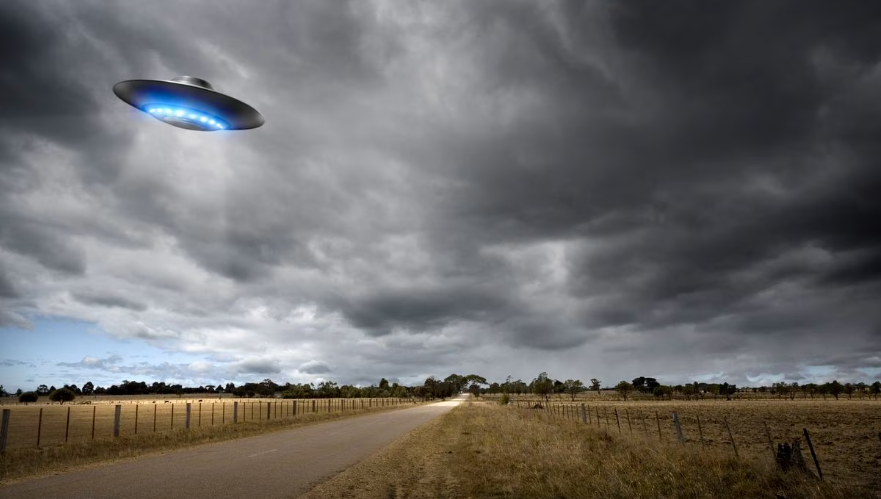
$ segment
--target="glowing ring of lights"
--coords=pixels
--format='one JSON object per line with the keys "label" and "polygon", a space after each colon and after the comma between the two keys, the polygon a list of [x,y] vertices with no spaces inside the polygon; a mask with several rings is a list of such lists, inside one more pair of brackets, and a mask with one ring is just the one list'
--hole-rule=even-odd
{"label": "glowing ring of lights", "polygon": [[230,125],[224,120],[216,116],[192,109],[184,108],[172,105],[156,104],[148,104],[141,109],[163,122],[179,127],[193,130],[208,131],[229,129]]}
{"label": "glowing ring of lights", "polygon": [[211,84],[199,78],[184,76],[174,78],[170,81],[158,80],[129,80],[117,83],[113,88],[114,92],[121,100],[167,124],[185,129],[203,131],[236,130],[256,128],[266,122],[261,114],[248,104],[213,90]]}

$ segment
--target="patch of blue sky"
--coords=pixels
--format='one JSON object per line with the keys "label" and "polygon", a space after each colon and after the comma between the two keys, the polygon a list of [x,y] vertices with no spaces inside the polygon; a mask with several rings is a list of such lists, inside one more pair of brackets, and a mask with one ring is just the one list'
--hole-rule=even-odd
{"label": "patch of blue sky", "polygon": [[188,364],[199,361],[205,361],[203,357],[186,353],[163,350],[136,339],[120,339],[109,334],[93,323],[60,318],[38,318],[29,318],[33,324],[32,330],[13,328],[0,328],[0,382],[7,391],[13,392],[19,388],[26,391],[35,389],[40,384],[59,386],[72,383],[80,386],[90,380],[97,386],[107,386],[120,382],[125,379],[150,382],[163,380],[130,372],[132,366],[156,366],[164,364]]}

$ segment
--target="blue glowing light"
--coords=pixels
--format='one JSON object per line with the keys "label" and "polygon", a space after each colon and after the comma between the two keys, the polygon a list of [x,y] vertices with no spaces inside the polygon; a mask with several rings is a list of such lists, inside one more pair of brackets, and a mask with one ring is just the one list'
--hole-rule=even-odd
{"label": "blue glowing light", "polygon": [[161,121],[181,127],[208,131],[213,130],[224,130],[228,128],[229,124],[219,118],[208,113],[193,109],[178,107],[156,107],[156,104],[150,104],[141,108]]}

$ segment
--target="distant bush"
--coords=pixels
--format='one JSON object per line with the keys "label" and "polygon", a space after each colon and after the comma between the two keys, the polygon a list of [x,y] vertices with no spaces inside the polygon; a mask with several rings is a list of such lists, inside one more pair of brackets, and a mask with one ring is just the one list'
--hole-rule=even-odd
{"label": "distant bush", "polygon": [[19,397],[19,402],[26,404],[32,402],[37,402],[39,396],[34,392],[23,392]]}
{"label": "distant bush", "polygon": [[62,388],[52,392],[49,396],[50,400],[56,402],[60,402],[63,406],[63,402],[75,400],[76,396],[75,392],[74,392],[68,388]]}
{"label": "distant bush", "polygon": [[499,403],[501,405],[507,405],[510,403],[510,399],[509,394],[505,393],[500,397]]}

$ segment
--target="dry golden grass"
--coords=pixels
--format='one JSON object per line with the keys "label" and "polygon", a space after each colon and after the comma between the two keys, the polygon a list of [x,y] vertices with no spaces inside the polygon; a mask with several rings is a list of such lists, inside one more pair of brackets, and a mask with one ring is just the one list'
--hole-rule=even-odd
{"label": "dry golden grass", "polygon": [[[251,400],[240,402],[239,424],[231,424],[232,403],[228,402],[223,410],[218,402],[214,407],[215,425],[210,424],[210,404],[203,403],[202,424],[198,426],[198,414],[195,405],[191,410],[191,429],[183,429],[185,404],[175,404],[175,430],[170,427],[171,404],[124,404],[120,437],[112,439],[113,405],[99,407],[95,413],[107,412],[99,424],[96,417],[96,440],[90,440],[93,406],[71,406],[71,432],[68,445],[62,444],[68,406],[44,406],[44,418],[41,438],[51,438],[54,444],[35,447],[36,429],[30,436],[28,445],[10,446],[5,453],[0,454],[0,484],[48,473],[64,471],[78,467],[133,458],[150,453],[175,449],[198,444],[252,436],[268,432],[291,429],[298,426],[382,411],[413,407],[411,403],[396,406],[368,405],[362,410],[358,402],[355,409],[339,410],[339,398],[331,401],[331,411],[327,410],[327,400],[316,400],[316,412],[312,412],[311,400],[298,402],[297,416],[292,413],[291,400],[275,400],[256,403]],[[29,422],[23,429],[28,430],[30,425],[36,426],[36,418],[25,419],[22,415],[38,414],[40,407],[19,406],[13,417],[18,413],[19,420]],[[139,415],[139,432],[134,434],[134,416],[137,406]],[[266,420],[267,402],[272,403],[273,419]],[[153,407],[157,410],[157,431],[153,432]],[[76,418],[76,426],[73,415],[81,411],[85,416]],[[164,410],[167,417],[159,419],[158,412]],[[10,426],[10,442],[14,434]],[[220,424],[225,415],[226,424]]]}
{"label": "dry golden grass", "polygon": [[870,489],[844,484],[825,483],[800,473],[778,471],[769,459],[737,458],[725,449],[644,441],[601,429],[539,411],[478,402],[461,406],[430,425],[419,429],[384,451],[314,489],[305,497],[482,497],[537,498],[751,498],[755,497],[818,498],[873,497]]}
{"label": "dry golden grass", "polygon": [[[17,404],[0,408],[11,410],[7,448],[47,446],[73,443],[113,437],[113,424],[116,404],[121,406],[120,435],[139,435],[164,432],[184,428],[186,421],[186,403],[191,405],[190,428],[232,424],[234,405],[238,401],[238,422],[245,422],[284,418],[310,413],[341,412],[364,409],[398,403],[397,399],[314,399],[302,400],[280,399],[246,399],[222,398],[165,399],[152,396],[106,397],[82,397],[72,404],[50,404],[45,396],[38,403],[27,405]],[[406,405],[410,402],[399,401]]]}
{"label": "dry golden grass", "polygon": [[[611,434],[646,439],[650,442],[673,442],[677,439],[671,413],[677,412],[688,445],[701,447],[698,417],[704,434],[704,446],[734,453],[725,424],[727,419],[739,455],[769,460],[773,457],[765,430],[766,423],[772,440],[776,443],[801,439],[806,459],[811,460],[808,448],[804,441],[803,428],[808,429],[826,480],[838,483],[855,483],[881,488],[881,438],[881,401],[866,399],[841,400],[803,399],[790,400],[770,399],[757,400],[653,401],[626,401],[594,398],[580,399],[574,404],[567,398],[553,399],[552,409],[572,413],[584,402],[590,410],[590,422],[596,427],[599,411],[601,428],[609,430]],[[532,405],[537,399],[520,397],[521,406]],[[660,421],[661,433],[659,438],[656,414]],[[615,409],[620,417],[616,423]]]}

